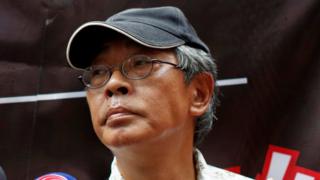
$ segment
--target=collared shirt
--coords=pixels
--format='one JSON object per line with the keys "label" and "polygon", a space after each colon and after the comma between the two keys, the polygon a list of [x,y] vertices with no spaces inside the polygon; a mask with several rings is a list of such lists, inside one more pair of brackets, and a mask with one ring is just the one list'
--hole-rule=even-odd
{"label": "collared shirt", "polygon": [[222,169],[212,166],[207,164],[203,156],[199,150],[195,149],[195,151],[194,155],[197,165],[196,163],[197,175],[197,180],[252,180],[251,178],[245,177],[241,175]]}
{"label": "collared shirt", "polygon": [[[249,178],[218,168],[207,164],[204,158],[199,150],[195,149],[194,153],[194,157],[196,162],[197,180],[251,180],[253,179]],[[121,175],[117,167],[116,161],[115,157],[111,165],[111,174],[109,178],[109,180],[124,180],[124,179]]]}

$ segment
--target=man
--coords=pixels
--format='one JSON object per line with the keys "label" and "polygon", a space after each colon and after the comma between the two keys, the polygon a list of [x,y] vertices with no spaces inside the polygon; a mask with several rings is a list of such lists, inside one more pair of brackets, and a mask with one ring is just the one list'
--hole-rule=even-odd
{"label": "man", "polygon": [[180,10],[174,7],[157,7],[159,8],[131,9],[118,13],[104,21],[89,22],[78,28],[70,38],[67,49],[67,56],[68,62],[72,68],[83,70],[82,81],[86,87],[87,97],[94,129],[101,142],[113,152],[115,158],[112,164],[110,179],[115,180],[195,180],[230,179],[247,179],[247,178],[207,165],[201,154],[195,147],[210,130],[213,122],[216,98],[216,67],[210,53],[209,49],[200,39],[193,28]]}

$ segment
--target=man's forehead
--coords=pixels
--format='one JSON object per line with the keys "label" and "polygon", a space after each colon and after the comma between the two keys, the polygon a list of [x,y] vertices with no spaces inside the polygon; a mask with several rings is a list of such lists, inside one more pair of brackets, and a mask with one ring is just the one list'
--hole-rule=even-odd
{"label": "man's forehead", "polygon": [[126,50],[137,51],[142,48],[144,48],[131,40],[120,35],[113,34],[112,36],[105,38],[104,42],[100,45],[99,50],[94,57],[91,64],[94,64],[105,59],[106,56],[113,56],[118,55],[116,56],[122,55],[124,54],[123,50]]}

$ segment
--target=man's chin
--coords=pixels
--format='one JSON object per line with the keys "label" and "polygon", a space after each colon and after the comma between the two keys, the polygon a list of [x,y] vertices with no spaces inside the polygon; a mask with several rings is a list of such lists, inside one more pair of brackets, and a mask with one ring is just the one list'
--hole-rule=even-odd
{"label": "man's chin", "polygon": [[138,145],[148,141],[148,140],[152,139],[152,137],[156,135],[155,130],[151,128],[144,123],[132,123],[138,121],[131,121],[131,123],[126,123],[125,125],[113,127],[107,126],[100,127],[100,133],[99,137],[101,142],[106,146],[110,148],[120,148],[125,146],[129,146]]}
{"label": "man's chin", "polygon": [[142,143],[146,141],[146,138],[144,137],[131,135],[131,134],[121,134],[116,135],[109,135],[108,138],[101,139],[104,145],[110,149],[120,148],[125,147],[133,146],[137,146]]}

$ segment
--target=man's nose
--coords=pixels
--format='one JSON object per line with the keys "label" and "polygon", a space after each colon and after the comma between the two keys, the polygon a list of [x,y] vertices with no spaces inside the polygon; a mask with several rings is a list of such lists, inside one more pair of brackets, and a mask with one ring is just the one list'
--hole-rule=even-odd
{"label": "man's nose", "polygon": [[130,93],[132,89],[132,87],[127,78],[118,70],[114,70],[110,77],[109,81],[106,83],[105,88],[105,93],[106,97],[111,97],[114,95],[125,95]]}

